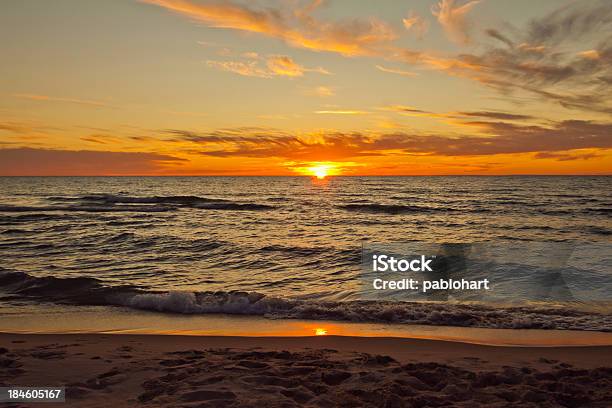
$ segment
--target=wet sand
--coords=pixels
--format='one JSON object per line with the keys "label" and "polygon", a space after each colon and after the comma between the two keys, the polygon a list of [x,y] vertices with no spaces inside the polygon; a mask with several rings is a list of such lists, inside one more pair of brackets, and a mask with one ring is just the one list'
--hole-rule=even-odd
{"label": "wet sand", "polygon": [[66,403],[44,404],[45,407],[59,406],[92,407],[167,406],[177,407],[256,406],[280,407],[303,406],[382,406],[387,407],[462,406],[581,406],[604,407],[612,402],[612,346],[560,347],[513,347],[489,346],[436,340],[337,336],[290,337],[251,337],[76,334],[0,334],[0,382],[2,386],[66,386]]}

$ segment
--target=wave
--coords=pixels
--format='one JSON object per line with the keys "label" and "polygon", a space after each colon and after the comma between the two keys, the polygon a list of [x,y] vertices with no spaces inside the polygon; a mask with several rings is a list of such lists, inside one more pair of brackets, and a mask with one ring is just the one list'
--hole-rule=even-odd
{"label": "wave", "polygon": [[92,194],[75,197],[58,196],[46,198],[51,201],[81,201],[111,204],[173,204],[186,205],[202,203],[217,202],[223,202],[226,200],[193,196],[185,196],[181,195],[173,196],[161,196],[139,197],[121,195],[107,194]]}
{"label": "wave", "polygon": [[293,255],[302,256],[321,255],[329,253],[329,249],[321,247],[303,247],[295,246],[273,245],[268,245],[258,249],[259,251],[268,252],[274,252],[287,253]]}
{"label": "wave", "polygon": [[4,294],[3,298],[8,300],[15,299],[27,299],[77,305],[112,305],[114,299],[123,294],[134,295],[140,290],[133,286],[108,286],[98,279],[86,277],[62,278],[53,276],[37,277],[21,272],[9,271],[0,267],[0,293]]}
{"label": "wave", "polygon": [[585,227],[584,230],[594,234],[603,235],[612,235],[612,230],[604,227],[596,226],[588,226],[590,227]]}
{"label": "wave", "polygon": [[275,207],[265,204],[247,203],[223,202],[218,203],[214,203],[202,204],[194,206],[193,208],[201,209],[218,210],[238,210],[236,211],[245,210],[259,211],[266,210],[270,210]]}
{"label": "wave", "polygon": [[0,233],[1,234],[8,234],[12,235],[23,234],[30,234],[34,232],[30,230],[20,229],[12,228],[14,229],[7,229],[1,232]]}
{"label": "wave", "polygon": [[0,292],[5,300],[34,300],[79,305],[98,305],[119,306],[164,313],[187,314],[232,314],[264,316],[270,318],[348,321],[495,328],[526,329],[551,329],[586,330],[612,332],[612,315],[559,307],[519,307],[501,308],[479,305],[426,302],[396,302],[375,300],[339,301],[319,301],[311,299],[291,299],[244,291],[186,292],[176,291],[168,292],[152,291],[133,286],[109,286],[96,278],[78,277],[74,278],[36,277],[24,273],[0,269]]}
{"label": "wave", "polygon": [[572,215],[582,214],[591,215],[608,215],[612,212],[612,208],[600,207],[602,208],[593,208],[571,209],[546,209],[540,210],[540,213],[547,215],[559,216]]}
{"label": "wave", "polygon": [[79,200],[86,202],[100,202],[106,204],[146,204],[169,205],[201,209],[222,210],[267,210],[275,208],[267,204],[249,203],[242,203],[221,199],[187,195],[158,196],[142,197],[125,196],[108,194],[94,194],[79,197]]}
{"label": "wave", "polygon": [[424,206],[406,205],[384,204],[371,203],[363,204],[352,204],[339,205],[336,207],[349,211],[371,213],[381,213],[393,215],[397,214],[414,213],[424,213],[457,211],[456,209],[448,208],[422,207]]}
{"label": "wave", "polygon": [[165,212],[172,211],[182,208],[190,208],[206,210],[258,211],[273,209],[275,207],[265,204],[236,202],[227,200],[194,196],[161,196],[139,197],[105,194],[94,194],[76,197],[58,196],[47,197],[47,200],[56,203],[67,203],[63,205],[32,206],[0,205],[0,212],[16,213],[23,212],[140,212]]}
{"label": "wave", "polygon": [[[374,203],[349,203],[335,206],[346,211],[376,214],[384,214],[393,215],[423,213],[448,213],[452,212],[473,213],[484,213],[491,212],[491,209],[479,206],[468,208],[436,207],[432,207],[413,205],[385,204]],[[537,212],[546,215],[560,216],[581,214],[594,215],[608,215],[612,212],[612,208],[603,208],[565,209],[541,209]],[[542,206],[539,203],[531,204],[517,201],[513,202],[495,201],[495,205],[505,204],[528,208]]]}
{"label": "wave", "polygon": [[54,211],[69,212],[73,211],[76,212],[164,212],[173,210],[176,208],[161,206],[137,206],[133,205],[117,206],[88,206],[84,205],[62,206],[40,206],[36,207],[32,206],[22,206],[0,205],[0,212],[56,212]]}
{"label": "wave", "polygon": [[51,221],[63,219],[67,217],[60,215],[43,213],[39,214],[33,213],[35,214],[23,214],[11,216],[3,216],[0,219],[0,225],[6,225],[18,223],[25,223],[43,221]]}

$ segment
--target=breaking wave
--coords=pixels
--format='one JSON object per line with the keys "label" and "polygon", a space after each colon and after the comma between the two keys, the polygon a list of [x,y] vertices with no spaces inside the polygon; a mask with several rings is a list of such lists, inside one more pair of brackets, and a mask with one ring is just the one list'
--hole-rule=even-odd
{"label": "breaking wave", "polygon": [[427,302],[353,301],[323,301],[285,298],[244,291],[189,292],[173,291],[169,292],[153,291],[134,286],[108,286],[98,279],[82,277],[75,278],[37,277],[21,272],[0,270],[0,297],[4,300],[36,300],[75,305],[98,305],[119,306],[164,313],[189,314],[228,314],[255,315],[276,318],[370,322],[493,328],[586,330],[612,332],[612,315],[558,307],[521,307],[499,308],[480,305]]}

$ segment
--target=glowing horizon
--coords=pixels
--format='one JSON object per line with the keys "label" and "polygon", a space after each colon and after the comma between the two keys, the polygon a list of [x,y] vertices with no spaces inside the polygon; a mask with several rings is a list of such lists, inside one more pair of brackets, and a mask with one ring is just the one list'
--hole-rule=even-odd
{"label": "glowing horizon", "polygon": [[316,175],[415,175],[612,174],[612,97],[608,91],[612,70],[612,50],[602,34],[611,28],[612,4],[603,0],[579,1],[560,6],[556,0],[503,2],[458,0],[358,2],[269,0],[260,5],[245,1],[167,0],[85,3],[73,0],[52,4],[26,0],[1,4],[0,23],[5,61],[0,69],[4,81],[0,97],[0,175]]}

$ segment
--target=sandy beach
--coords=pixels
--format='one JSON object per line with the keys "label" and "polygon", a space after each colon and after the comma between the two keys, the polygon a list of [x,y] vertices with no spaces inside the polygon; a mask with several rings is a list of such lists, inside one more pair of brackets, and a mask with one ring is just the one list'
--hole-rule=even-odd
{"label": "sandy beach", "polygon": [[259,406],[280,407],[303,406],[370,406],[399,407],[453,406],[462,407],[487,406],[532,406],[605,407],[612,401],[612,346],[570,347],[502,347],[433,340],[336,336],[289,337],[256,337],[66,334],[1,334],[0,339],[0,382],[2,386],[66,386],[66,403],[48,404],[43,406],[114,407],[144,406],[202,407],[225,406]]}

